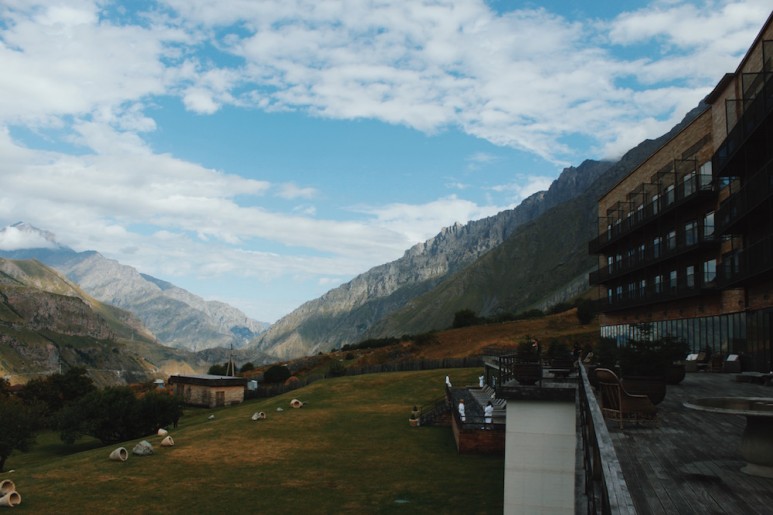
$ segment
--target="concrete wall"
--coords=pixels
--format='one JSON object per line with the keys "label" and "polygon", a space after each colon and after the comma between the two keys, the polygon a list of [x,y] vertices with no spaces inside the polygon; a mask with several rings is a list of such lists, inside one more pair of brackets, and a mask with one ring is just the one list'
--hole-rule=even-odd
{"label": "concrete wall", "polygon": [[528,513],[573,515],[575,511],[575,455],[577,442],[576,419],[576,406],[574,402],[538,401],[522,401],[508,400],[505,463],[504,514],[519,514]]}

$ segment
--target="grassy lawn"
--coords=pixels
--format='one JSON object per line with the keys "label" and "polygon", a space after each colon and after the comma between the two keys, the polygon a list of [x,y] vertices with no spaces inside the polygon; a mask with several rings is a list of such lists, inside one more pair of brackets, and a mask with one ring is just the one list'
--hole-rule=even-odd
{"label": "grassy lawn", "polygon": [[[0,479],[12,478],[24,500],[16,509],[36,513],[236,513],[244,512],[297,513],[502,513],[503,501],[504,457],[458,455],[450,427],[409,427],[408,419],[412,405],[422,405],[442,396],[445,376],[449,375],[454,385],[476,384],[480,368],[365,375],[326,380],[275,398],[247,402],[239,406],[212,410],[187,410],[177,429],[170,431],[176,446],[162,449],[158,435],[147,438],[155,446],[155,454],[144,458],[131,455],[126,462],[112,462],[106,456],[117,446],[97,447],[94,441],[82,441],[73,449],[57,442],[55,435],[42,435],[31,453],[14,453],[5,465],[16,472],[0,474]],[[295,397],[306,403],[302,409],[291,409],[288,402]],[[250,418],[255,411],[265,411],[267,419],[253,422]],[[122,444],[129,452],[138,440]]]}

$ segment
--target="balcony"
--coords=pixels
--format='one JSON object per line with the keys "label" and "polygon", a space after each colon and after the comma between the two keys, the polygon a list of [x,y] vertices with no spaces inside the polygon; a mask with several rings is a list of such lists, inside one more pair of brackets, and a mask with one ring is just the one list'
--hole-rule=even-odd
{"label": "balcony", "polygon": [[704,278],[695,275],[680,277],[675,286],[667,283],[655,284],[648,284],[644,290],[638,289],[634,291],[623,291],[612,298],[600,299],[597,306],[600,312],[612,312],[688,298],[707,294],[718,290],[716,281],[708,281]]}
{"label": "balcony", "polygon": [[682,209],[691,203],[715,199],[717,194],[714,189],[709,176],[703,175],[695,175],[694,177],[677,185],[673,190],[646,204],[642,209],[633,211],[630,216],[621,219],[608,230],[589,242],[589,254],[599,254],[625,237],[668,215],[672,214],[678,209]]}
{"label": "balcony", "polygon": [[622,261],[611,266],[605,266],[589,275],[589,285],[599,285],[625,276],[664,262],[695,252],[705,252],[718,249],[721,241],[713,234],[705,235],[701,229],[694,237],[694,241],[687,241],[683,233],[672,248],[665,244],[658,248],[651,245],[647,246],[644,255],[637,253],[631,256],[624,257]]}
{"label": "balcony", "polygon": [[720,287],[725,288],[739,286],[757,279],[773,271],[773,236],[770,236],[754,244],[735,253],[726,255],[723,259],[722,266],[718,270],[717,282]]}
{"label": "balcony", "polygon": [[726,234],[738,233],[747,217],[757,208],[773,197],[773,161],[770,161],[762,170],[747,180],[739,191],[728,198],[716,212],[716,229],[719,234]]}
{"label": "balcony", "polygon": [[[743,113],[715,153],[712,161],[715,176],[737,176],[740,174],[735,169],[743,164],[741,159],[735,159],[739,152],[762,124],[773,112],[773,74],[765,73],[764,84],[757,95],[749,100],[738,100],[743,106]],[[755,145],[760,151],[773,152],[769,145]]]}

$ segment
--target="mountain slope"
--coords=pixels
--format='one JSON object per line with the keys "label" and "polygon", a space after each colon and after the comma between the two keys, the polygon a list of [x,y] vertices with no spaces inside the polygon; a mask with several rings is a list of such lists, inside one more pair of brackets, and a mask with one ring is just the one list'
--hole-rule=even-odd
{"label": "mountain slope", "polygon": [[456,310],[472,309],[480,314],[515,312],[532,307],[541,307],[570,299],[587,291],[587,275],[597,263],[587,252],[587,243],[596,233],[596,199],[613,184],[622,178],[705,108],[700,105],[672,130],[655,140],[645,140],[616,163],[590,161],[565,169],[547,191],[535,194],[515,208],[485,219],[443,229],[437,236],[408,250],[401,259],[374,268],[315,300],[308,302],[276,323],[252,344],[265,352],[284,358],[311,354],[368,338],[419,333],[450,326]]}
{"label": "mountain slope", "polygon": [[103,302],[117,306],[136,314],[145,326],[153,332],[158,340],[165,345],[194,351],[216,347],[230,347],[241,348],[269,325],[251,319],[237,309],[222,302],[207,301],[167,282],[139,273],[136,269],[106,258],[95,251],[77,252],[56,243],[54,236],[24,223],[17,223],[0,231],[22,231],[40,235],[39,240],[45,239],[47,247],[0,251],[0,256],[16,259],[36,259],[60,271],[90,295]]}
{"label": "mountain slope", "polygon": [[86,367],[93,380],[100,384],[112,384],[143,381],[166,375],[165,367],[170,366],[175,370],[194,371],[187,363],[197,363],[197,358],[193,355],[158,345],[153,336],[132,313],[100,302],[86,294],[77,286],[53,270],[34,260],[19,261],[0,258],[0,376],[9,376],[13,382],[24,382],[30,378],[55,372],[72,367]]}

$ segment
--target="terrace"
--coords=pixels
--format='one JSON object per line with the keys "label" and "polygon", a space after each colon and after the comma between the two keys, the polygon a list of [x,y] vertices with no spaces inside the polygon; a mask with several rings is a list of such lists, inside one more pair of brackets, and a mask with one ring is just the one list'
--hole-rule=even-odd
{"label": "terrace", "polygon": [[747,382],[737,382],[735,374],[697,372],[688,373],[684,381],[678,385],[669,386],[665,400],[658,407],[659,426],[654,427],[627,425],[621,431],[615,423],[607,423],[608,430],[635,512],[639,514],[674,513],[770,513],[773,506],[773,479],[749,475],[741,471],[745,464],[739,449],[746,422],[745,416],[704,412],[686,408],[684,403],[695,399],[713,397],[773,397],[773,387]]}
{"label": "terrace", "polygon": [[[635,424],[627,421],[621,430],[617,422],[603,420],[595,390],[590,386],[584,367],[579,378],[574,373],[568,380],[546,376],[540,384],[524,387],[505,380],[497,390],[497,396],[508,398],[507,424],[498,425],[494,432],[476,431],[479,421],[473,414],[472,432],[468,430],[468,452],[481,452],[481,442],[473,433],[489,438],[507,431],[507,447],[514,445],[518,452],[505,450],[506,457],[516,456],[514,465],[506,460],[505,508],[526,509],[521,498],[531,497],[531,507],[540,506],[558,513],[626,513],[635,514],[688,513],[770,513],[773,506],[773,478],[751,475],[741,471],[747,464],[741,453],[742,438],[747,422],[743,415],[689,409],[685,404],[700,399],[723,397],[768,398],[773,402],[773,385],[753,380],[752,374],[701,372],[688,373],[679,385],[669,385],[665,400],[658,405],[657,424]],[[552,413],[548,425],[535,428],[547,413],[567,409],[572,427],[577,419],[577,437],[566,434]],[[566,495],[562,505],[556,506],[556,490],[538,492],[546,482],[574,492],[573,509]],[[555,463],[574,461],[565,472],[574,477],[574,486],[543,461],[556,453]],[[576,452],[560,442],[567,438],[577,442]],[[574,381],[577,397],[565,398]],[[455,433],[458,445],[464,436],[460,427]],[[770,452],[768,443],[754,452]],[[530,451],[539,454],[530,458]],[[524,465],[531,458],[537,461]]]}

